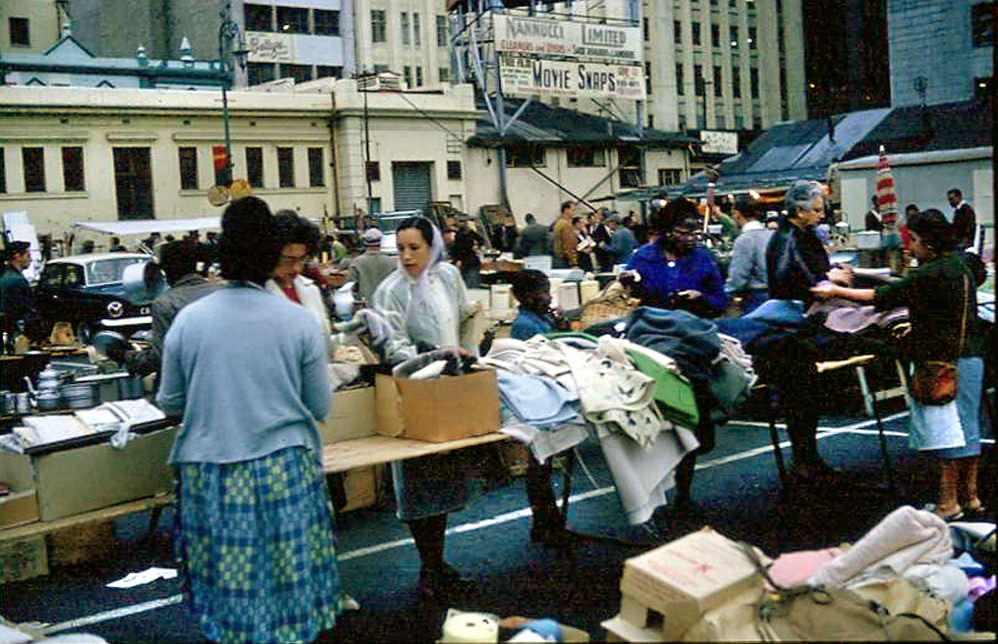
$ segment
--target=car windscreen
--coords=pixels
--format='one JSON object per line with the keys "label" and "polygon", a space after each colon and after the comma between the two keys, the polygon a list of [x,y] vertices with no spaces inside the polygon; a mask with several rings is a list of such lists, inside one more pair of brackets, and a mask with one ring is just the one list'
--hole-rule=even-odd
{"label": "car windscreen", "polygon": [[145,258],[134,257],[130,258],[116,258],[93,261],[87,265],[87,285],[91,286],[109,283],[122,282],[124,270],[129,266],[135,264],[142,264],[149,260]]}

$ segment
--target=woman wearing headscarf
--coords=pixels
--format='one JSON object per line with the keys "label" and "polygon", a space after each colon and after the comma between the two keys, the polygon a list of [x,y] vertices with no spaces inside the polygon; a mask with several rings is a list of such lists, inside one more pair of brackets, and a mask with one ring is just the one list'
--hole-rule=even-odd
{"label": "woman wearing headscarf", "polygon": [[300,306],[266,292],[263,285],[277,265],[281,249],[276,240],[273,217],[262,199],[247,197],[230,203],[223,216],[220,255],[222,275],[229,281],[224,287],[186,306],[176,317],[164,342],[162,382],[156,401],[167,414],[184,417],[168,460],[178,469],[178,503],[174,539],[185,587],[202,633],[209,640],[227,642],[309,642],[334,625],[345,603],[337,568],[332,510],[322,468],[322,448],[315,421],[328,415],[331,397],[326,367],[326,342],[312,316]]}
{"label": "woman wearing headscarf", "polygon": [[[443,240],[440,232],[426,217],[418,216],[404,220],[396,230],[399,267],[381,283],[371,298],[372,307],[389,323],[391,330],[381,349],[386,361],[393,365],[412,358],[419,353],[438,348],[459,348],[461,324],[473,313],[460,272],[454,265],[443,260]],[[408,524],[421,560],[419,583],[421,594],[439,598],[458,597],[473,590],[473,583],[461,579],[457,571],[444,561],[444,539],[448,512],[460,509],[467,502],[468,492],[464,468],[469,454],[457,452],[392,462],[392,469],[398,517]],[[473,353],[476,348],[468,345],[463,351]]]}
{"label": "woman wearing headscarf", "polygon": [[917,449],[930,452],[940,461],[939,498],[933,510],[946,520],[959,519],[967,511],[978,517],[984,512],[978,493],[978,464],[980,452],[980,414],[984,369],[976,334],[976,281],[972,272],[953,247],[953,227],[939,210],[929,209],[909,216],[907,221],[911,252],[920,264],[902,280],[873,289],[845,288],[828,282],[811,290],[819,298],[841,297],[872,303],[878,312],[904,306],[910,311],[911,331],[905,343],[907,354],[917,365],[932,361],[957,362],[957,399],[948,405],[925,405],[912,401],[910,443]]}

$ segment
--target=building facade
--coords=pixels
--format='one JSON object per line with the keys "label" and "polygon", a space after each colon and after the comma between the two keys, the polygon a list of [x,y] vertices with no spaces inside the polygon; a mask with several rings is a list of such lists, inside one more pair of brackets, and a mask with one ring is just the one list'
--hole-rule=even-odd
{"label": "building facade", "polygon": [[993,88],[994,3],[988,0],[888,0],[888,18],[892,106],[946,103],[990,96]]}

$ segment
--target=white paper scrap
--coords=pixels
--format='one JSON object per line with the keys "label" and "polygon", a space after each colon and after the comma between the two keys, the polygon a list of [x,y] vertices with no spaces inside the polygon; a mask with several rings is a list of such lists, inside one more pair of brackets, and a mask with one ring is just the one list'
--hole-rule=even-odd
{"label": "white paper scrap", "polygon": [[121,579],[107,584],[107,587],[124,589],[146,584],[161,579],[172,579],[178,576],[177,570],[169,568],[151,567],[143,571],[130,573]]}

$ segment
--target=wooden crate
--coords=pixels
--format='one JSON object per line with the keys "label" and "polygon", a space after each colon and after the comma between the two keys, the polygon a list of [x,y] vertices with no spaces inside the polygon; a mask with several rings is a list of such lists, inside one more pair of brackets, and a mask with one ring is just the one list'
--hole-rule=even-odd
{"label": "wooden crate", "polygon": [[18,540],[0,541],[0,583],[20,581],[34,577],[48,574],[49,570],[46,543],[44,536],[34,536]]}
{"label": "wooden crate", "polygon": [[47,536],[49,553],[49,565],[54,568],[104,560],[113,555],[114,551],[113,522],[108,521],[80,525],[52,532]]}

